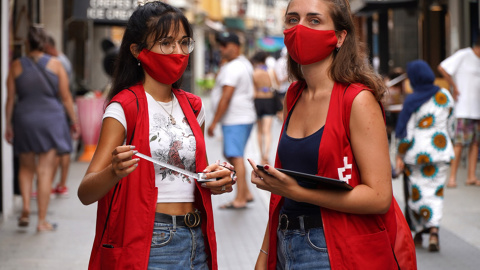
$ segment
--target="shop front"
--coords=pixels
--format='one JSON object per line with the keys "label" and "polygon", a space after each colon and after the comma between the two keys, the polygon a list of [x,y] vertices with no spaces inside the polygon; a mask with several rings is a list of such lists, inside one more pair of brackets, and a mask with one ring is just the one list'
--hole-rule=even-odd
{"label": "shop front", "polygon": [[444,59],[459,49],[470,46],[478,33],[479,25],[479,0],[350,0],[352,11],[356,16],[361,34],[361,40],[368,45],[371,61],[378,72],[384,75],[399,67],[404,68],[408,62],[417,59],[422,59],[428,62],[434,71],[437,72],[436,66]]}

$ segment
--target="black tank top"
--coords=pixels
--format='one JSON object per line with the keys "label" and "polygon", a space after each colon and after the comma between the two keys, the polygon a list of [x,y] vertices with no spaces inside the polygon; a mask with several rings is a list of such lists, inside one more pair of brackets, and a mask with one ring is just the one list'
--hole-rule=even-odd
{"label": "black tank top", "polygon": [[[294,106],[288,115],[282,135],[277,149],[279,158],[284,169],[311,174],[316,174],[318,170],[318,158],[320,142],[323,134],[324,126],[314,133],[304,138],[295,138],[289,137],[286,133],[290,118],[295,106]],[[303,215],[311,216],[312,215],[320,215],[320,211],[319,206],[307,203],[299,202],[285,197],[284,203],[280,212],[282,214],[286,214],[290,217],[295,217]],[[303,187],[308,188],[317,188],[314,184],[299,181],[298,184]]]}

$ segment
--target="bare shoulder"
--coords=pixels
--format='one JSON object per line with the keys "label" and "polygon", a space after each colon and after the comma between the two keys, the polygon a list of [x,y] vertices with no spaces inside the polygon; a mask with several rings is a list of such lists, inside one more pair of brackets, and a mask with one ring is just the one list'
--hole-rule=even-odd
{"label": "bare shoulder", "polygon": [[12,78],[17,78],[22,72],[23,70],[22,65],[19,59],[17,59],[13,61],[10,66],[10,74],[14,77]]}
{"label": "bare shoulder", "polygon": [[383,115],[382,110],[380,104],[376,99],[373,93],[370,91],[365,90],[360,92],[353,101],[351,112],[351,124],[357,128],[359,123],[362,127],[364,125],[360,123],[366,123],[367,127],[373,124],[384,125]]}
{"label": "bare shoulder", "polygon": [[371,91],[367,90],[362,90],[354,99],[352,105],[352,111],[355,107],[370,106],[374,106],[377,108],[379,104],[374,95]]}
{"label": "bare shoulder", "polygon": [[21,63],[19,58],[18,58],[14,60],[13,60],[11,64],[11,68],[16,68],[21,67]]}
{"label": "bare shoulder", "polygon": [[20,59],[15,59],[11,64],[11,69],[15,72],[22,69],[22,65]]}

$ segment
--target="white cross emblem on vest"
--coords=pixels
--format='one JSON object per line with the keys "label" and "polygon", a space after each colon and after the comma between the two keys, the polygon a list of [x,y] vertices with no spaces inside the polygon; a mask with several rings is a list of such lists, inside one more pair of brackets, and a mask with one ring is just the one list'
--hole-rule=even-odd
{"label": "white cross emblem on vest", "polygon": [[338,168],[338,175],[340,180],[345,181],[348,183],[351,178],[352,175],[350,174],[345,174],[344,176],[344,172],[348,169],[352,170],[352,164],[349,164],[348,161],[348,157],[346,156],[345,155],[343,159],[344,163],[344,167]]}

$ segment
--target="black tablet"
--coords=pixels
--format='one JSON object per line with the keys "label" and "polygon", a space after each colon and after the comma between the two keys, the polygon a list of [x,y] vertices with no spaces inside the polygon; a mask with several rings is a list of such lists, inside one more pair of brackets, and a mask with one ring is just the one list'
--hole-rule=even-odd
{"label": "black tablet", "polygon": [[[288,170],[279,168],[276,168],[277,170],[290,176],[294,178],[298,181],[306,182],[326,187],[334,188],[338,188],[348,190],[352,190],[353,188],[352,186],[347,183],[347,182],[336,179],[325,177],[309,174],[298,172]],[[262,165],[257,165],[257,166],[260,170],[265,171]]]}

